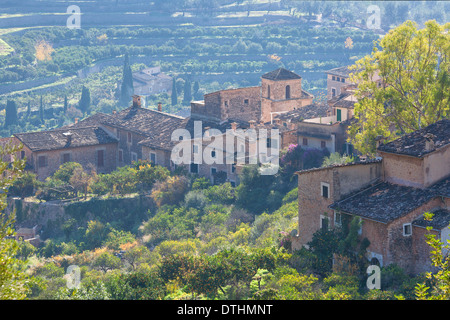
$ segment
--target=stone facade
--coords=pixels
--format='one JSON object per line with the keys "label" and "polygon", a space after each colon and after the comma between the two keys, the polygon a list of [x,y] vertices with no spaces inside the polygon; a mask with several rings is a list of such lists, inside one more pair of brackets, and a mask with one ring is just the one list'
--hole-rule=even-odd
{"label": "stone facade", "polygon": [[298,172],[298,201],[299,205],[298,224],[298,234],[293,240],[293,248],[298,250],[301,246],[305,246],[311,240],[314,233],[324,225],[323,219],[327,219],[327,224],[330,228],[335,226],[335,220],[334,211],[329,208],[331,204],[341,199],[347,195],[360,189],[366,187],[379,180],[381,176],[381,161],[376,161],[372,163],[359,163],[350,165],[334,166],[323,168],[312,169]]}
{"label": "stone facade", "polygon": [[248,121],[252,120],[265,123],[272,122],[275,115],[283,113],[311,104],[313,99],[312,95],[302,89],[301,82],[301,77],[290,71],[281,68],[262,75],[261,86],[242,88],[223,90],[211,93],[205,95],[203,101],[196,101],[191,103],[191,115],[198,118],[215,119],[221,121],[228,119],[243,121]]}
{"label": "stone facade", "polygon": [[[405,269],[407,273],[415,274],[432,270],[429,257],[430,248],[425,241],[426,226],[431,225],[433,233],[445,243],[450,237],[448,229],[450,222],[450,170],[449,166],[450,138],[450,120],[443,120],[387,144],[378,146],[378,152],[383,157],[373,161],[307,170],[298,172],[299,225],[297,237],[293,237],[293,248],[298,249],[308,244],[315,232],[322,228],[338,228],[344,217],[357,217],[363,221],[359,236],[371,241],[367,251],[367,258],[383,266],[394,263]],[[436,218],[431,222],[426,222],[423,217],[424,212],[436,213]],[[433,141],[430,145],[430,136]]]}

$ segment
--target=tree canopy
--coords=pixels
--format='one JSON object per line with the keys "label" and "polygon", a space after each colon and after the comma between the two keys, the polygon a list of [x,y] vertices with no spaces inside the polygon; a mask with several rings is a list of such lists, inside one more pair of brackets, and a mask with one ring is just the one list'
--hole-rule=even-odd
{"label": "tree canopy", "polygon": [[[419,30],[416,23],[409,21],[390,31],[387,35],[377,42],[371,55],[357,61],[353,68],[356,70],[351,77],[352,81],[358,84],[356,94],[359,100],[355,105],[354,113],[357,120],[349,129],[351,143],[361,152],[370,155],[375,153],[377,136],[382,136],[386,142],[394,140],[400,136],[431,124],[439,120],[450,117],[450,80],[449,76],[450,64],[450,37],[449,33],[450,23],[441,26],[434,21],[427,21],[424,28]],[[378,76],[381,82],[373,81]]]}

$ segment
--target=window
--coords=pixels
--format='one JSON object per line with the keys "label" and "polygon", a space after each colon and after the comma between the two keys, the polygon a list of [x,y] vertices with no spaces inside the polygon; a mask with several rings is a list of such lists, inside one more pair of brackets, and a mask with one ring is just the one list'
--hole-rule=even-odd
{"label": "window", "polygon": [[270,92],[271,94],[270,89],[270,85],[268,85],[268,97],[270,100]]}
{"label": "window", "polygon": [[336,81],[340,82],[340,77],[336,77]]}
{"label": "window", "polygon": [[327,217],[323,215],[321,215],[320,218],[320,228],[325,231],[326,229],[327,231],[329,226],[328,221],[328,217]]}
{"label": "window", "polygon": [[326,148],[326,142],[325,141],[321,141],[321,148]]}
{"label": "window", "polygon": [[103,167],[104,165],[104,150],[97,150],[97,166],[99,167]]}
{"label": "window", "polygon": [[191,163],[190,166],[190,173],[197,173],[199,172],[198,168],[198,164],[194,163]]}
{"label": "window", "polygon": [[337,226],[341,226],[342,224],[342,214],[338,212],[335,212],[334,217],[334,225]]}
{"label": "window", "polygon": [[132,141],[132,135],[129,131],[127,136],[128,138],[127,142],[128,140],[128,143],[131,143]]}
{"label": "window", "polygon": [[249,100],[247,99],[245,99],[244,102],[244,104],[248,105],[249,104]]}
{"label": "window", "polygon": [[231,168],[231,172],[234,173],[235,173],[236,169],[236,164],[232,164]]}
{"label": "window", "polygon": [[334,76],[332,76],[332,80],[335,81],[336,79],[336,77]]}
{"label": "window", "polygon": [[70,162],[71,160],[71,154],[69,153],[64,153],[62,157],[62,163]]}
{"label": "window", "polygon": [[330,90],[332,91],[332,95],[330,96],[335,97],[336,95],[336,90],[337,89],[333,88]]}
{"label": "window", "polygon": [[211,167],[211,175],[213,175],[217,173],[217,169],[213,167],[212,169]]}
{"label": "window", "polygon": [[131,160],[134,162],[138,161],[137,160],[137,154],[135,152],[131,152]]}
{"label": "window", "polygon": [[344,83],[345,83],[345,78],[341,78],[341,82]]}
{"label": "window", "polygon": [[290,85],[287,85],[285,89],[285,93],[286,99],[290,99],[291,95],[290,94]]}
{"label": "window", "polygon": [[47,157],[45,156],[39,156],[38,159],[38,167],[41,168],[46,167],[47,165]]}
{"label": "window", "polygon": [[302,144],[305,146],[309,145],[308,144],[308,139],[307,138],[303,138]]}
{"label": "window", "polygon": [[227,108],[228,106],[228,101],[226,101],[228,100],[224,101],[224,104]]}
{"label": "window", "polygon": [[412,234],[412,227],[411,223],[405,223],[407,224],[403,224],[403,236],[411,236]]}
{"label": "window", "polygon": [[118,151],[118,158],[119,162],[123,162],[123,151],[124,150],[120,149]]}
{"label": "window", "polygon": [[329,198],[329,184],[327,183],[321,182],[321,195],[325,198]]}
{"label": "window", "polygon": [[337,115],[336,120],[338,121],[342,121],[342,116],[341,109],[336,109]]}
{"label": "window", "polygon": [[21,153],[21,159],[24,159],[25,157],[25,151],[22,150]]}
{"label": "window", "polygon": [[212,151],[211,152],[211,157],[214,158],[216,157],[216,151],[214,150]]}
{"label": "window", "polygon": [[154,164],[156,164],[156,157],[157,159],[156,153],[152,152],[150,152],[150,162]]}
{"label": "window", "polygon": [[271,148],[272,143],[271,142],[271,138],[267,138],[266,144],[267,148]]}

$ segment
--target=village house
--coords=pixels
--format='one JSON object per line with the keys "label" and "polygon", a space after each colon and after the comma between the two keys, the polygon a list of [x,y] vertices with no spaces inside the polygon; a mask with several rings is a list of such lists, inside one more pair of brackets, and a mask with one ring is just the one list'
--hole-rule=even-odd
{"label": "village house", "polygon": [[[449,238],[450,210],[450,120],[441,120],[436,123],[406,135],[392,142],[379,145],[378,150],[380,157],[374,160],[307,170],[297,172],[298,178],[298,199],[299,203],[298,226],[298,234],[292,239],[295,250],[308,245],[314,233],[321,229],[335,228],[351,218],[356,217],[362,221],[362,226],[359,232],[361,238],[367,238],[370,242],[367,252],[367,257],[372,263],[382,265],[397,264],[411,274],[430,271],[429,247],[425,241],[426,226],[431,226],[433,232],[445,243]],[[431,223],[426,221],[423,215],[426,211],[436,214]]]}
{"label": "village house", "polygon": [[[172,141],[172,133],[177,129],[186,129],[189,133],[188,140],[200,137],[194,131],[195,123],[201,121],[200,138],[204,136],[208,129],[216,129],[224,135],[227,130],[237,130],[242,133],[235,136],[235,146],[238,153],[244,148],[244,159],[248,160],[255,150],[251,150],[251,143],[239,141],[241,135],[253,128],[257,133],[264,131],[269,133],[276,129],[280,133],[279,140],[272,142],[268,140],[262,143],[280,150],[292,144],[300,143],[306,148],[327,148],[331,152],[344,150],[346,123],[353,113],[341,110],[350,110],[349,106],[337,108],[341,100],[348,99],[347,95],[329,101],[329,105],[313,103],[313,96],[302,89],[301,77],[293,72],[282,68],[261,75],[261,86],[223,90],[204,95],[204,101],[195,101],[191,103],[191,116],[184,117],[162,112],[162,105],[158,104],[157,111],[141,106],[141,96],[134,94],[132,105],[128,108],[111,114],[99,113],[58,129],[41,132],[23,133],[14,135],[15,143],[22,143],[24,147],[21,157],[26,157],[28,166],[42,180],[54,173],[63,162],[73,161],[81,163],[86,170],[94,169],[99,173],[111,172],[118,167],[131,164],[139,160],[146,160],[174,171],[177,166],[171,159],[172,150],[179,141]],[[196,163],[184,166],[188,172],[207,177],[213,182],[225,180],[235,184],[239,184],[237,172],[242,164],[239,160],[232,163],[217,160],[218,164]],[[211,149],[205,141],[205,152],[231,157],[231,155]]]}
{"label": "village house", "polygon": [[354,147],[348,141],[347,128],[354,121],[353,114],[354,105],[357,101],[354,91],[355,85],[347,85],[342,87],[342,93],[327,101],[327,103],[314,103],[276,116],[274,122],[292,130],[283,134],[287,137],[289,133],[294,139],[294,144],[299,144],[305,149],[327,149],[329,153],[337,152],[341,154],[354,154]]}
{"label": "village house", "polygon": [[134,93],[137,95],[144,96],[155,95],[163,92],[167,92],[171,91],[172,85],[172,77],[169,76],[161,72],[161,66],[157,66],[143,69],[132,73]]}
{"label": "village house", "polygon": [[302,89],[302,78],[293,72],[282,67],[261,76],[261,86],[222,90],[204,95],[203,101],[195,101],[191,103],[191,116],[204,119],[208,119],[218,121],[230,120],[247,122],[253,120],[257,123],[265,123],[272,122],[275,115],[290,111],[311,104],[314,96]]}

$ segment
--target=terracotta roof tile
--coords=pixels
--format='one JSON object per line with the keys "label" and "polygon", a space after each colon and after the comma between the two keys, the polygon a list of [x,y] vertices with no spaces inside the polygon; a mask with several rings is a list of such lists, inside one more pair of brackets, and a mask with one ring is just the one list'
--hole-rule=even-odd
{"label": "terracotta roof tile", "polygon": [[[436,150],[437,149],[450,144],[450,119],[444,119],[426,127],[405,135],[398,139],[380,146],[378,148],[379,151],[421,157]],[[426,143],[427,139],[432,139],[434,144],[430,149],[426,150]]]}
{"label": "terracotta roof tile", "polygon": [[330,207],[330,208],[354,215],[384,223],[388,223],[405,215],[436,197],[450,197],[450,178],[446,178],[435,184],[425,189],[403,186],[386,182],[383,182],[363,190],[334,203]]}
{"label": "terracotta roof tile", "polygon": [[[99,127],[86,127],[82,128],[61,129],[37,132],[22,133],[14,134],[18,139],[32,151],[55,150],[60,149],[95,145],[113,143],[117,143],[118,140]],[[69,138],[69,134],[70,132],[70,141]]]}

